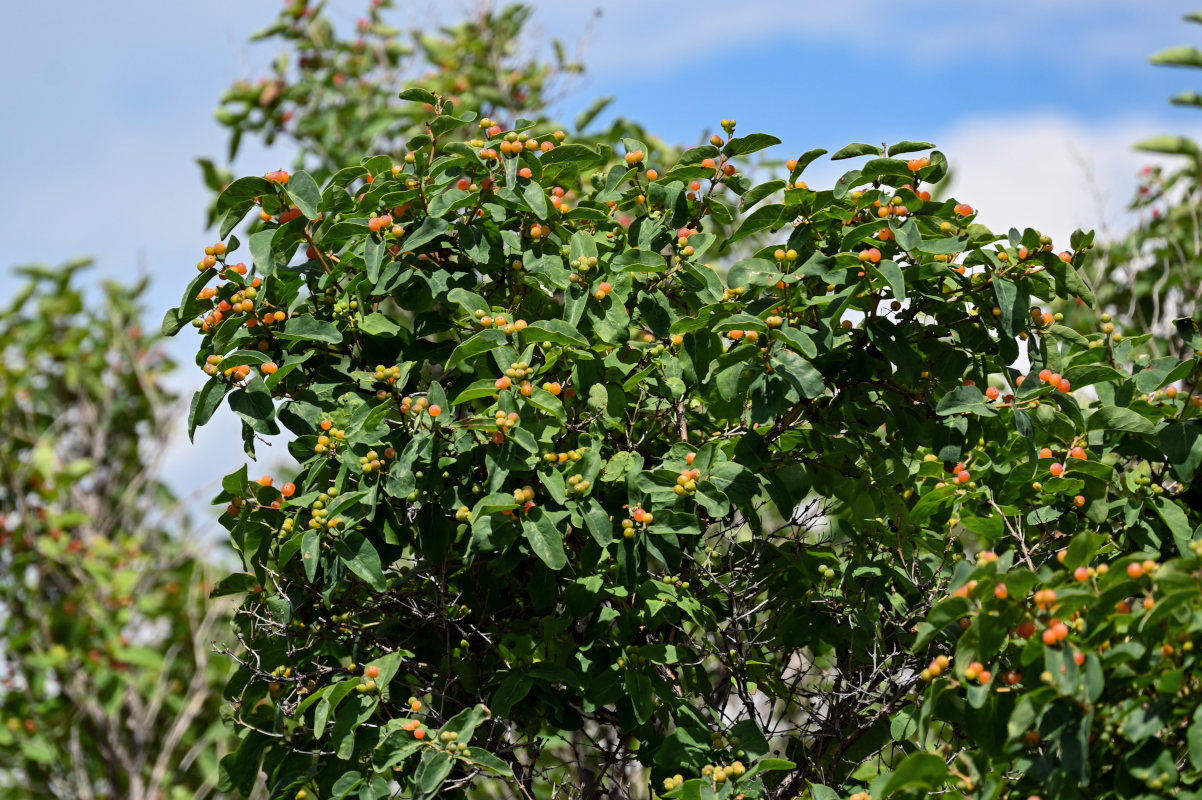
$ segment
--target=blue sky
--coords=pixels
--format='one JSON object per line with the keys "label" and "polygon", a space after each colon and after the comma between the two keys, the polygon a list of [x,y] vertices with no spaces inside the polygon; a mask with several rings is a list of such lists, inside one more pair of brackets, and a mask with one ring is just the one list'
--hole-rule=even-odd
{"label": "blue sky", "polygon": [[[1202,86],[1202,72],[1148,66],[1147,56],[1170,45],[1202,42],[1202,26],[1180,21],[1194,6],[1174,0],[1009,0],[1005,3],[919,2],[889,5],[870,0],[694,2],[538,0],[530,34],[532,47],[555,36],[579,52],[589,71],[564,102],[565,117],[600,95],[616,95],[613,111],[642,121],[666,139],[691,144],[724,117],[736,117],[741,132],[766,131],[782,137],[781,159],[820,145],[832,150],[850,141],[930,140],[939,144],[956,168],[955,195],[982,210],[983,220],[999,229],[1030,225],[1062,238],[1079,224],[1119,232],[1131,223],[1123,211],[1137,168],[1149,160],[1129,148],[1140,137],[1165,132],[1202,136],[1202,113],[1168,105],[1169,94]],[[13,3],[6,10],[8,37],[0,53],[0,106],[8,111],[0,133],[0,227],[6,263],[58,263],[80,254],[94,255],[97,276],[152,274],[151,321],[173,304],[212,233],[203,229],[206,193],[193,159],[222,153],[225,139],[211,114],[223,89],[238,78],[256,78],[275,52],[246,43],[248,34],[273,20],[278,3],[228,0],[168,4],[138,0],[101,4],[64,0],[57,3]],[[195,486],[197,453],[210,455],[203,479],[212,481],[238,464],[227,418],[197,435],[197,450],[177,443],[167,461],[169,477],[180,489]],[[401,26],[455,20],[480,4],[460,2],[401,2],[393,17]],[[251,175],[288,164],[288,154],[247,143],[236,168]],[[351,26],[365,3],[330,0],[336,17]],[[813,167],[813,183],[833,179],[841,169],[830,163]],[[200,371],[188,371],[178,379],[183,390],[199,384]],[[171,346],[182,359],[194,342],[185,334]],[[0,291],[14,285],[0,274]]]}

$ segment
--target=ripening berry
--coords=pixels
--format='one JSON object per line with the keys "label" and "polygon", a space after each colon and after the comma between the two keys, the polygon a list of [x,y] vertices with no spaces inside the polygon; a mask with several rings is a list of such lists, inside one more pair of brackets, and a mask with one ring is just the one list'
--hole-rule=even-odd
{"label": "ripening berry", "polygon": [[278,371],[279,368],[277,364],[269,361],[260,365],[260,370],[265,374],[273,374]]}
{"label": "ripening berry", "polygon": [[1079,566],[1074,571],[1074,579],[1078,582],[1085,582],[1091,577],[1089,568],[1085,566]]}
{"label": "ripening berry", "polygon": [[294,483],[288,482],[281,487],[281,493],[283,497],[288,498],[292,497],[295,493],[296,487]]}
{"label": "ripening berry", "polygon": [[1039,452],[1039,458],[1049,458],[1053,457],[1053,452],[1050,448],[1044,447]]}
{"label": "ripening berry", "polygon": [[1087,502],[1085,497],[1081,495],[1074,496],[1074,505],[1079,508],[1084,506]]}
{"label": "ripening berry", "polygon": [[985,395],[989,400],[993,401],[997,400],[1000,395],[1000,390],[996,387],[991,386],[986,390]]}
{"label": "ripening berry", "polygon": [[380,672],[379,667],[375,665],[369,665],[364,670],[364,676],[370,679],[374,679],[380,676]]}
{"label": "ripening berry", "polygon": [[1049,467],[1049,472],[1054,476],[1060,476],[1064,472],[1064,468],[1062,464],[1058,462],[1053,462]]}
{"label": "ripening berry", "polygon": [[329,431],[332,426],[332,421],[328,419],[324,419],[320,424],[321,429],[324,431]]}
{"label": "ripening berry", "polygon": [[428,412],[430,416],[436,418],[442,413],[442,408],[438,405],[432,405],[428,407]]}
{"label": "ripening berry", "polygon": [[1126,571],[1129,578],[1134,579],[1138,579],[1142,577],[1145,571],[1143,566],[1139,562],[1134,562],[1129,564]]}

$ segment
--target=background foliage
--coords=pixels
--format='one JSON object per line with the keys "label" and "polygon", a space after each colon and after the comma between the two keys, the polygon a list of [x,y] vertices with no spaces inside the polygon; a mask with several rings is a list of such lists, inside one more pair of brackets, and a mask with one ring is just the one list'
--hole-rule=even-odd
{"label": "background foliage", "polygon": [[103,285],[98,299],[85,297],[78,276],[86,261],[54,268],[19,268],[28,282],[0,313],[0,413],[5,433],[0,443],[0,654],[0,703],[5,719],[0,731],[0,784],[6,797],[202,798],[214,795],[218,760],[231,740],[217,710],[228,665],[211,653],[211,641],[228,622],[228,606],[208,600],[211,568],[187,545],[171,536],[174,500],[157,477],[157,461],[168,436],[176,399],[163,380],[175,366],[163,353],[157,336],[142,331],[139,298],[144,286]]}

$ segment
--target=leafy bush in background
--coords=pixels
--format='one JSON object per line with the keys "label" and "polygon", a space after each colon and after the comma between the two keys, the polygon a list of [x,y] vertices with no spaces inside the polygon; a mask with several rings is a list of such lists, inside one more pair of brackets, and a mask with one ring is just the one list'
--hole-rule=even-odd
{"label": "leafy bush in background", "polygon": [[98,300],[86,297],[77,276],[85,261],[57,268],[21,267],[27,283],[0,312],[0,571],[0,789],[5,797],[201,798],[214,795],[218,759],[230,745],[230,735],[219,716],[220,686],[228,674],[228,663],[210,653],[211,641],[228,621],[228,605],[207,600],[206,566],[189,544],[172,537],[174,500],[158,478],[158,464],[178,402],[164,381],[174,366],[159,347],[158,337],[141,330],[139,298],[144,287],[104,283]]}

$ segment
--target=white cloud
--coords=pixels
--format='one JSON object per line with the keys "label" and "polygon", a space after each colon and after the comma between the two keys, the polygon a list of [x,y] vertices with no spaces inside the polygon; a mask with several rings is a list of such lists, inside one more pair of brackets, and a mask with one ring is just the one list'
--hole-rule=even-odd
{"label": "white cloud", "polygon": [[[1097,228],[1100,238],[1124,233],[1135,221],[1125,207],[1133,195],[1139,168],[1148,163],[1174,163],[1131,148],[1136,141],[1164,132],[1162,128],[1138,121],[1122,119],[1089,123],[1051,114],[1031,114],[1021,116],[1003,115],[970,118],[953,125],[937,138],[942,151],[946,153],[953,168],[952,195],[980,210],[978,220],[1000,233],[1013,227],[1034,227],[1054,237],[1057,247],[1067,246],[1070,233],[1077,228]],[[1202,125],[1189,130],[1175,132],[1202,138]]]}

